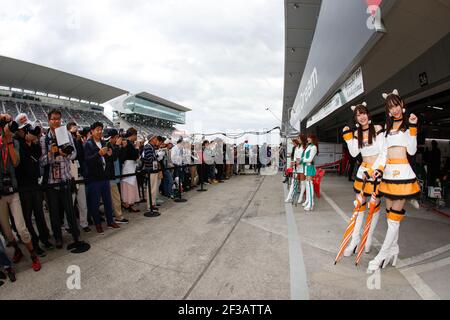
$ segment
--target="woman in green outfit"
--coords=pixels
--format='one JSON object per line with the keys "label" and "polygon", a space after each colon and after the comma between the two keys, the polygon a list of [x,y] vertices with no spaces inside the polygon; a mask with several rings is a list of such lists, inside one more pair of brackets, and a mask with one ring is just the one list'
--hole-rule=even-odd
{"label": "woman in green outfit", "polygon": [[314,195],[313,184],[312,180],[316,173],[316,169],[314,164],[314,160],[319,151],[318,150],[318,146],[317,137],[313,134],[309,134],[307,138],[308,145],[303,155],[302,159],[302,163],[304,166],[304,173],[306,177],[306,201],[302,204],[306,211],[312,211],[314,208]]}

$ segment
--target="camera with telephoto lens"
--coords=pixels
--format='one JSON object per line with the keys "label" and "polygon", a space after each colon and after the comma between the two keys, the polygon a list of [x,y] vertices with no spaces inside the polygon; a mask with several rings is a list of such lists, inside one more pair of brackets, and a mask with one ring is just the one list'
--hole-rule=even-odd
{"label": "camera with telephoto lens", "polygon": [[4,128],[7,126],[10,132],[12,133],[16,133],[18,129],[19,126],[18,125],[15,121],[6,121],[6,119],[7,118],[3,117],[1,118],[0,119],[0,128]]}
{"label": "camera with telephoto lens", "polygon": [[42,132],[42,128],[39,126],[34,126],[34,127],[30,124],[26,126],[22,129],[24,130],[26,134],[30,134],[37,137],[40,137]]}

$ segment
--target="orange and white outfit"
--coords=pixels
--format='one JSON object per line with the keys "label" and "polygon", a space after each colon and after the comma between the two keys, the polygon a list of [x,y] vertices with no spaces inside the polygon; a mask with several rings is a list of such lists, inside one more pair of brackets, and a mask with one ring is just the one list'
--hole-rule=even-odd
{"label": "orange and white outfit", "polygon": [[[372,176],[375,169],[371,164],[364,162],[359,167],[353,188],[356,194],[360,194],[363,184],[363,180],[366,179],[366,183],[363,191],[364,193],[364,200],[363,204],[360,208],[358,214],[353,231],[351,240],[344,252],[344,256],[348,257],[355,253],[358,245],[361,239],[361,230],[364,218],[364,214],[367,209],[367,202],[365,198],[371,196],[374,190],[374,180]],[[371,145],[369,142],[369,138],[363,139],[363,148],[359,147],[357,132],[347,131],[342,134],[347,144],[349,152],[352,157],[356,157],[359,153],[363,158],[368,157],[379,156],[382,151],[384,136],[384,130],[381,129],[377,132],[375,137],[373,137]],[[379,202],[374,212],[365,246],[365,251],[366,253],[370,252],[374,232],[379,218],[380,204]],[[370,177],[371,178],[366,178],[366,173]]]}
{"label": "orange and white outfit", "polygon": [[417,178],[408,161],[408,159],[388,159],[387,154],[387,150],[392,147],[406,147],[407,153],[412,156],[417,152],[417,125],[412,125],[410,124],[408,129],[404,131],[393,129],[385,136],[384,141],[383,151],[380,156],[375,165],[381,170],[384,170],[382,181],[379,188],[379,192],[387,198],[394,200],[403,199],[408,199],[416,197],[420,192],[420,187]]}
{"label": "orange and white outfit", "polygon": [[[410,165],[406,157],[399,159],[389,158],[388,151],[391,148],[403,147],[409,155],[413,156],[417,150],[417,124],[405,124],[402,129],[403,117],[399,119],[394,119],[391,130],[387,131],[385,135],[383,149],[375,164],[380,171],[384,171],[382,181],[379,188],[379,192],[394,203],[395,201],[413,198],[417,196],[420,192],[420,187],[415,174]],[[374,271],[386,267],[392,259],[392,265],[395,266],[399,252],[398,240],[400,223],[404,218],[406,213],[404,209],[396,210],[392,208],[387,208],[387,221],[388,227],[385,239],[378,254],[369,264],[368,271]],[[386,99],[401,101],[396,89],[390,94],[385,94],[382,96]],[[402,112],[405,113],[405,108]]]}

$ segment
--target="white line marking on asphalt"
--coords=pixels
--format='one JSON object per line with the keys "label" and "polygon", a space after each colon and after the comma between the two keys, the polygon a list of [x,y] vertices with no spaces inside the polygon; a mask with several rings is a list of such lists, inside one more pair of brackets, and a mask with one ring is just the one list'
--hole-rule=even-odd
{"label": "white line marking on asphalt", "polygon": [[440,300],[440,298],[423,280],[412,268],[411,269],[403,270],[399,270],[404,277],[405,277],[412,287],[413,287],[423,300]]}
{"label": "white line marking on asphalt", "polygon": [[[285,203],[285,207],[288,229],[289,256],[290,266],[291,300],[309,300],[309,291],[307,283],[307,276],[303,256],[302,248],[297,226],[293,212],[291,203]],[[287,197],[287,190],[285,185],[283,185],[285,198]]]}
{"label": "white line marking on asphalt", "polygon": [[[414,289],[419,295],[422,299],[427,300],[439,300],[440,298],[417,274],[412,267],[406,270],[402,269],[397,269],[405,278]],[[336,213],[342,217],[345,222],[349,223],[350,219],[340,207],[321,189],[321,195],[322,193],[325,199],[336,211]],[[397,259],[398,265],[404,266],[405,264],[403,260]],[[373,240],[374,244],[381,244],[374,238]],[[425,255],[426,253],[422,255],[421,256]]]}
{"label": "white line marking on asphalt", "polygon": [[404,259],[401,264],[399,263],[397,267],[400,268],[404,268],[414,264],[416,264],[422,261],[426,260],[450,250],[450,244],[440,248],[412,257]]}
{"label": "white line marking on asphalt", "polygon": [[450,257],[448,257],[437,261],[435,261],[425,264],[417,266],[414,266],[406,269],[404,270],[409,270],[413,269],[415,271],[413,272],[419,273],[428,272],[445,266],[450,265]]}

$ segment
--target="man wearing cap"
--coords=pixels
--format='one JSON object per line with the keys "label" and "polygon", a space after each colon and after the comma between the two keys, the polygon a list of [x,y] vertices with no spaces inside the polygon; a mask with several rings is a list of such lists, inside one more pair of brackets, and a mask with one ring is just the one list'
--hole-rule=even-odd
{"label": "man wearing cap", "polygon": [[159,139],[156,135],[151,134],[147,137],[149,143],[144,146],[142,157],[145,169],[150,171],[151,193],[151,198],[152,200],[150,204],[150,199],[147,199],[147,206],[153,210],[159,210],[156,206],[156,200],[159,187],[158,170],[158,161],[162,160],[163,154],[161,153],[157,153],[156,151],[164,140]]}
{"label": "man wearing cap", "polygon": [[107,130],[105,137],[108,141],[106,145],[107,147],[112,149],[112,156],[113,166],[109,166],[110,170],[109,174],[110,178],[110,186],[112,201],[113,209],[115,217],[115,222],[119,224],[126,224],[130,221],[124,218],[122,212],[121,199],[118,186],[120,182],[120,178],[114,178],[121,175],[120,161],[119,160],[122,147],[122,139],[116,129],[112,128],[112,129]]}
{"label": "man wearing cap", "polygon": [[87,191],[88,209],[89,214],[93,219],[98,233],[104,234],[99,213],[100,198],[102,198],[105,210],[105,214],[107,221],[107,225],[109,229],[116,229],[121,227],[113,220],[113,213],[109,177],[108,173],[112,170],[108,167],[113,165],[112,156],[113,152],[112,149],[107,147],[105,142],[102,140],[103,130],[103,124],[100,122],[95,122],[91,127],[91,131],[92,137],[85,143],[84,147],[86,166]]}

